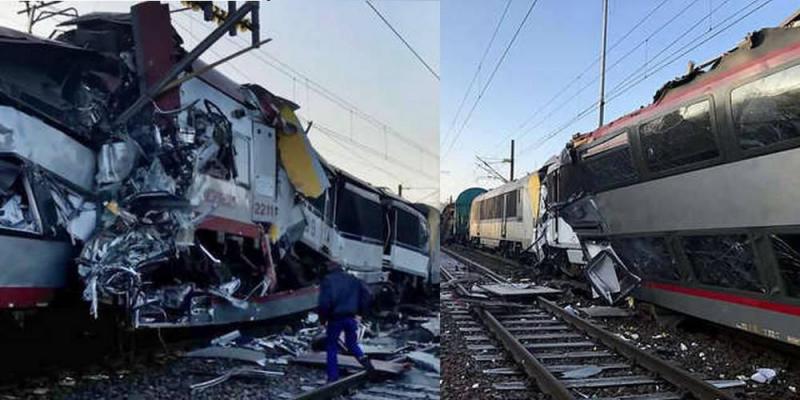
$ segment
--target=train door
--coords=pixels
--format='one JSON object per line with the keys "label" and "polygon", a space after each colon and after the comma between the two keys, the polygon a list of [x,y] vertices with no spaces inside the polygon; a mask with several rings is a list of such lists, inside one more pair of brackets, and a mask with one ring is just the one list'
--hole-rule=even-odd
{"label": "train door", "polygon": [[252,220],[258,222],[271,222],[276,214],[276,170],[277,166],[276,151],[276,136],[273,128],[254,121],[253,126],[252,155],[254,156],[252,162],[253,167],[252,208]]}

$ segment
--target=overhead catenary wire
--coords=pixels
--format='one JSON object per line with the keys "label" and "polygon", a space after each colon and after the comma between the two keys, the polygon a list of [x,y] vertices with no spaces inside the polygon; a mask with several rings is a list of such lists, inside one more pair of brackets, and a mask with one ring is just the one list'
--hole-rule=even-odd
{"label": "overhead catenary wire", "polygon": [[[607,101],[609,103],[648,78],[647,74],[652,74],[679,60],[685,55],[725,31],[729,29],[746,18],[773,1],[774,0],[766,0],[755,8],[747,12],[723,28],[715,31],[713,29],[705,32],[688,43],[684,47],[685,50],[679,54],[675,55],[681,48],[667,56],[668,60],[664,60],[656,67],[646,72],[643,77],[636,81],[631,82],[628,86],[621,88],[619,85],[610,92],[614,94]],[[598,103],[594,103],[580,112],[564,124],[552,131],[520,152],[523,153],[534,150],[540,146],[589,114]],[[759,0],[754,0],[747,5],[721,21],[713,27],[718,27],[735,16],[744,11]],[[701,38],[702,40],[689,48],[688,46]],[[703,39],[709,32],[714,32],[714,34]],[[700,21],[707,19],[709,17],[705,16]],[[687,33],[694,29],[694,25]],[[633,74],[638,74],[638,69]]]}
{"label": "overhead catenary wire", "polygon": [[[336,105],[349,112],[351,112],[360,119],[381,130],[385,129],[386,133],[411,146],[420,153],[432,158],[439,159],[439,153],[429,150],[429,146],[425,146],[410,139],[405,135],[393,128],[388,124],[371,115],[318,82],[299,71],[266,51],[261,51],[250,53],[263,63],[284,75],[295,80],[305,82],[307,90],[311,90]],[[237,45],[233,38],[229,37],[224,38],[233,45]],[[190,18],[202,23],[198,18],[191,14],[185,14]],[[239,37],[243,44],[247,44],[244,38]]]}
{"label": "overhead catenary wire", "polygon": [[[312,126],[312,130],[322,133],[329,141],[343,150],[346,155],[341,157],[342,153],[337,152],[342,160],[354,161],[369,167],[369,170],[376,171],[397,182],[404,182],[408,179],[400,176],[389,169],[381,167],[378,163],[385,162],[396,165],[414,174],[417,179],[424,179],[427,181],[434,181],[438,182],[439,177],[426,173],[417,167],[411,166],[398,160],[393,157],[386,157],[371,147],[358,143],[358,147],[362,147],[362,151],[353,151],[352,145],[348,146],[345,141],[353,143],[352,139],[316,121]],[[253,78],[248,74],[240,70],[233,64],[225,64],[231,67],[246,81],[254,82]],[[185,31],[196,40],[200,40],[197,36],[183,25],[179,23],[175,24]],[[378,161],[369,159],[360,153],[367,152],[373,154]],[[208,50],[218,57],[222,56],[213,49]],[[425,198],[416,200],[422,202],[430,196],[425,196]],[[302,120],[309,121],[300,115],[297,116]]]}
{"label": "overhead catenary wire", "polygon": [[313,122],[312,129],[316,127],[321,131],[325,131],[326,133],[337,137],[342,141],[350,143],[352,145],[372,154],[377,157],[384,160],[406,169],[415,171],[415,173],[432,180],[438,180],[439,179],[438,175],[433,175],[413,166],[407,164],[385,153],[383,153],[369,146],[352,140],[348,136],[333,129],[317,122]]}
{"label": "overhead catenary wire", "polygon": [[[251,54],[276,70],[295,80],[299,77],[307,82],[311,82],[317,86],[310,89],[365,120],[383,128],[394,136],[400,135],[395,131],[392,131],[391,128],[362,111],[323,86],[317,83],[306,76],[296,71],[286,64],[274,57],[275,62],[271,62],[263,57],[261,53],[257,52],[252,52]],[[340,140],[348,142],[357,147],[374,154],[379,154],[380,160],[394,164],[413,173],[418,177],[423,177],[432,180],[438,180],[438,177],[427,173],[418,166],[412,166],[386,154],[374,148],[355,141],[347,135],[340,134],[328,127],[321,126],[316,120],[314,126],[319,128],[319,132],[325,130],[328,135],[339,135]],[[249,82],[254,80],[239,69],[234,64],[230,65]],[[175,24],[187,32],[196,40],[198,40],[197,36],[180,23]],[[415,146],[420,146],[410,140],[410,145]],[[409,140],[400,136],[400,138],[409,143]],[[237,43],[231,40],[231,44],[235,45]],[[438,160],[438,154],[434,154],[437,160]],[[217,54],[212,48],[212,53]],[[420,147],[420,150],[428,151]],[[373,167],[376,161],[372,161]],[[343,145],[342,141],[337,143]]]}
{"label": "overhead catenary wire", "polygon": [[525,15],[516,29],[512,37],[506,46],[505,49],[499,58],[489,77],[479,93],[471,108],[452,141],[442,155],[442,157],[445,157],[453,147],[458,140],[461,134],[471,118],[480,101],[492,82],[497,72],[505,59],[523,27],[528,20],[538,1],[539,0],[533,0]]}
{"label": "overhead catenary wire", "polygon": [[444,137],[440,141],[441,143],[445,143],[455,127],[467,98],[477,80],[478,76],[482,69],[483,64],[495,40],[499,30],[506,17],[509,8],[511,4],[511,0],[507,0],[502,14],[480,59],[478,63],[474,74],[461,100],[448,130]]}
{"label": "overhead catenary wire", "polygon": [[[582,86],[574,93],[564,101],[559,103],[555,103],[556,100],[569,91],[570,87],[579,82],[589,70],[590,70],[600,61],[599,57],[596,57],[593,62],[588,65],[574,78],[565,86],[556,92],[550,99],[546,101],[525,119],[516,129],[511,131],[499,144],[512,137],[516,140],[523,138],[545,122],[549,118],[567,104],[576,98],[584,91],[599,80],[599,74],[594,75],[593,79]],[[668,20],[653,31],[643,40],[622,56],[617,59],[614,63],[607,68],[607,72],[612,70],[635,51],[664,29],[675,21],[699,0],[690,0],[687,4]],[[609,48],[608,53],[610,53],[656,12],[664,4],[666,0],[664,0],[655,7],[613,44]],[[536,124],[532,125],[516,136],[513,136],[515,132],[521,130],[540,115],[546,109],[553,104],[558,104],[550,109],[552,110],[538,120]],[[730,0],[726,0],[723,4],[728,2]]]}
{"label": "overhead catenary wire", "polygon": [[426,68],[438,81],[440,79],[439,74],[433,70],[433,69],[421,56],[406,40],[394,27],[380,12],[372,3],[370,0],[365,0],[365,2],[374,12],[390,29],[401,41],[414,55]]}
{"label": "overhead catenary wire", "polygon": [[[689,33],[696,29],[706,20],[707,16],[704,16],[696,21],[696,22],[653,57],[652,65],[657,65],[655,59],[665,52]],[[688,45],[695,41],[712,32],[713,30],[747,9],[760,0],[753,0],[746,5],[722,20],[716,25],[712,26],[709,30],[703,32],[685,45]],[[617,90],[622,87],[638,74],[639,72],[644,70],[645,78],[648,73],[651,74],[661,69],[646,70],[647,64],[641,64],[635,71],[628,75],[614,87],[611,91]],[[770,0],[755,8],[743,17],[748,16],[773,0]],[[712,38],[717,36],[720,33],[716,33],[692,48],[693,49],[705,43]],[[681,50],[680,47],[668,55],[663,58],[668,59]],[[719,9],[729,1],[727,0],[717,6],[715,10]],[[720,32],[723,32],[730,27],[726,27]],[[738,23],[742,18],[733,23]]]}

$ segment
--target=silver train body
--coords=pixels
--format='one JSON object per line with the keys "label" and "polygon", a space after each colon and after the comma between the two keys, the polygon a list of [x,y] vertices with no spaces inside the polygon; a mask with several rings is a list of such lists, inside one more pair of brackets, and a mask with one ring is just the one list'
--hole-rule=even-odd
{"label": "silver train body", "polygon": [[658,92],[653,104],[589,133],[575,136],[561,155],[539,172],[549,190],[558,192],[545,204],[577,233],[589,267],[604,261],[626,276],[642,280],[632,292],[637,298],[689,315],[795,345],[800,345],[800,198],[798,171],[800,160],[800,23],[791,19],[781,27],[763,29],[748,36],[736,49],[672,82]]}

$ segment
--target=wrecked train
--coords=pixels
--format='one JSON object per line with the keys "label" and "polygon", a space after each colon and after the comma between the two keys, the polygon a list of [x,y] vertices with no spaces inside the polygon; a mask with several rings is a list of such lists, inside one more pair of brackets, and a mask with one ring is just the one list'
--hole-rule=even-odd
{"label": "wrecked train", "polygon": [[439,283],[439,242],[438,227],[440,216],[437,210],[427,205],[413,204],[380,188],[375,187],[343,171],[322,162],[331,183],[328,189],[316,199],[306,203],[305,213],[308,224],[296,249],[310,264],[322,257],[329,257],[341,261],[351,273],[359,277],[376,291],[388,296],[389,303],[406,300],[406,294],[410,295],[435,288]]}
{"label": "wrecked train", "polygon": [[653,103],[589,133],[574,136],[563,152],[539,170],[546,220],[564,222],[577,236],[587,265],[581,269],[596,292],[613,302],[630,293],[645,301],[692,316],[800,346],[800,195],[797,171],[800,166],[800,22],[797,14],[778,27],[763,29],[753,33],[732,50],[700,66],[692,66],[688,74],[668,83],[656,93]]}
{"label": "wrecked train", "polygon": [[557,168],[553,168],[552,159],[536,173],[532,173],[483,193],[473,199],[469,211],[467,239],[469,244],[474,247],[489,249],[524,262],[534,261],[540,264],[544,261],[574,275],[575,268],[569,267],[585,264],[579,240],[570,226],[551,209],[545,205],[555,196],[556,186],[551,183],[557,175]]}
{"label": "wrecked train", "polygon": [[[0,27],[0,47],[8,56],[0,60],[0,244],[7,259],[0,274],[0,308],[6,311],[46,307],[54,302],[72,302],[78,291],[96,317],[105,304],[124,311],[133,327],[184,327],[266,319],[311,309],[316,305],[318,262],[310,262],[301,245],[314,235],[308,212],[323,203],[323,209],[338,207],[319,200],[345,194],[346,174],[321,162],[294,112],[299,106],[256,85],[238,85],[196,60],[179,72],[187,78],[149,97],[148,90],[189,54],[169,22],[169,7],[152,1],[133,6],[131,14],[89,14],[64,23],[69,29],[52,41]],[[389,241],[381,242],[379,259],[356,260],[363,253],[352,248],[364,235],[348,242],[340,240],[314,257],[338,259],[347,267],[380,274],[385,269],[426,268],[425,276],[430,278],[430,248],[426,216],[412,212],[419,257],[404,257]],[[372,196],[355,191],[347,207],[342,205],[337,218],[376,216],[360,207]],[[387,210],[411,207],[399,198],[379,204]],[[345,238],[345,222],[330,224],[338,238]],[[394,224],[382,223],[379,238],[388,237]],[[132,114],[132,103],[144,98],[148,101]],[[389,212],[381,208],[376,218],[382,222]]]}

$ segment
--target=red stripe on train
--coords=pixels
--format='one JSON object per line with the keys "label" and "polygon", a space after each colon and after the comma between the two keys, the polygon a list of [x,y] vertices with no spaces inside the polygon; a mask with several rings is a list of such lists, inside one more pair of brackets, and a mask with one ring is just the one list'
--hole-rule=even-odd
{"label": "red stripe on train", "polygon": [[259,237],[260,228],[258,225],[221,217],[212,216],[205,219],[198,226],[198,228],[221,232],[253,238]]}
{"label": "red stripe on train", "polygon": [[673,292],[725,302],[757,308],[791,315],[800,316],[800,306],[779,303],[737,295],[704,289],[686,287],[672,284],[652,282],[647,282],[643,286],[650,288]]}
{"label": "red stripe on train", "polygon": [[0,308],[21,308],[34,307],[50,301],[55,294],[56,288],[30,287],[0,287]]}

